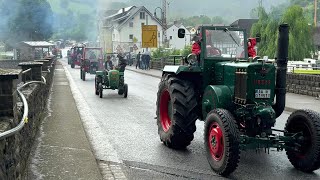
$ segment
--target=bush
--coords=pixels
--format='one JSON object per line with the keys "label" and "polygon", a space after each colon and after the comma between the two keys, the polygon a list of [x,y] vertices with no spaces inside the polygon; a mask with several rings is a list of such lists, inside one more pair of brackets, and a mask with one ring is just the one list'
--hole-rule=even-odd
{"label": "bush", "polygon": [[162,47],[158,48],[156,50],[152,51],[152,57],[153,59],[164,58],[166,59],[170,57],[168,56],[175,55],[181,55],[181,53],[179,49],[166,49]]}
{"label": "bush", "polygon": [[187,55],[191,54],[191,48],[192,50],[191,45],[186,46],[181,52],[182,57],[183,56],[187,56]]}

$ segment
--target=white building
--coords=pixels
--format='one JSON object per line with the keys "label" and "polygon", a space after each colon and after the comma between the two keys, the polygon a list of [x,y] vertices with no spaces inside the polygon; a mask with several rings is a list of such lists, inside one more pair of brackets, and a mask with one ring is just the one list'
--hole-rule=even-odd
{"label": "white building", "polygon": [[[174,23],[174,24],[169,27],[166,32],[167,33],[167,37],[169,42],[169,48],[178,49],[183,49],[185,46],[190,45],[191,41],[191,34],[189,30],[184,26],[181,24]],[[185,38],[179,38],[178,35],[178,29],[179,29],[181,28],[185,29],[186,33]]]}
{"label": "white building", "polygon": [[140,7],[132,6],[131,7],[123,8],[116,13],[105,18],[104,18],[102,26],[100,23],[100,31],[100,40],[101,45],[104,49],[108,49],[109,46],[112,52],[138,52],[143,50],[142,45],[142,25],[157,25],[157,29],[158,47],[162,45],[162,29],[161,22],[157,19],[143,6]]}

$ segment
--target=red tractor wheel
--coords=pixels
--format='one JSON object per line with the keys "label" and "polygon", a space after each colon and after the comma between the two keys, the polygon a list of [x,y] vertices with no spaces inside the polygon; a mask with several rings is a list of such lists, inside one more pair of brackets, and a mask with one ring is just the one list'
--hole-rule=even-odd
{"label": "red tractor wheel", "polygon": [[158,133],[162,142],[167,146],[176,149],[181,149],[186,148],[190,144],[194,137],[193,133],[196,131],[195,121],[197,120],[197,102],[195,92],[193,86],[191,82],[167,75],[165,75],[162,79],[159,85],[159,89],[157,95],[157,117]]}
{"label": "red tractor wheel", "polygon": [[211,167],[218,175],[226,176],[233,172],[237,167],[240,157],[240,133],[235,120],[230,112],[226,110],[222,109],[215,109],[208,114],[206,118],[205,124],[204,135],[204,143],[206,151],[206,156]]}
{"label": "red tractor wheel", "polygon": [[294,167],[302,171],[307,172],[311,172],[320,168],[320,114],[314,111],[308,110],[297,110],[290,115],[288,119],[285,127],[285,131],[291,134],[299,133],[296,138],[296,142],[292,143],[287,143],[286,152],[289,160]]}

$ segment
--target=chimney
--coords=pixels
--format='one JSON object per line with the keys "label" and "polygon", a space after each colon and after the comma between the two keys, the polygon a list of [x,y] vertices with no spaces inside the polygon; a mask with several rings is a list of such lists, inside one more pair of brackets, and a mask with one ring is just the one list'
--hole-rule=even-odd
{"label": "chimney", "polygon": [[126,12],[125,11],[125,8],[122,8],[122,13]]}

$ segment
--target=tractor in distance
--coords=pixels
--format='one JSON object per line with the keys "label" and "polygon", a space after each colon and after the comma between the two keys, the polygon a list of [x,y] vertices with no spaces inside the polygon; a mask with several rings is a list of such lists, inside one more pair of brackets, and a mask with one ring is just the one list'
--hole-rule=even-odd
{"label": "tractor in distance", "polygon": [[[298,110],[292,113],[287,120],[284,130],[273,129],[277,118],[281,115],[285,108],[287,63],[288,59],[289,28],[288,24],[281,24],[279,29],[276,65],[262,59],[248,57],[248,44],[242,42],[247,40],[245,30],[231,27],[202,26],[199,30],[201,46],[201,52],[199,56],[189,55],[185,60],[188,65],[165,66],[157,94],[157,121],[159,138],[166,146],[176,149],[186,148],[194,138],[196,127],[195,121],[199,119],[204,121],[204,143],[207,159],[213,171],[222,176],[226,176],[235,171],[239,162],[241,150],[255,150],[262,149],[268,152],[271,147],[277,150],[285,150],[289,160],[294,167],[304,172],[312,172],[320,167],[320,114],[311,110]],[[178,35],[182,39],[186,32],[179,28]]]}
{"label": "tractor in distance", "polygon": [[81,58],[80,69],[80,77],[84,82],[86,79],[86,73],[95,74],[96,74],[96,71],[101,70],[104,68],[103,63],[103,57],[102,48],[96,47],[85,47],[83,50],[83,54]]}
{"label": "tractor in distance", "polygon": [[71,63],[71,68],[74,68],[76,64],[77,65],[80,66],[81,64],[81,60],[83,53],[84,46],[82,45],[75,45],[77,46],[73,46],[71,49],[71,60],[70,65]]}

